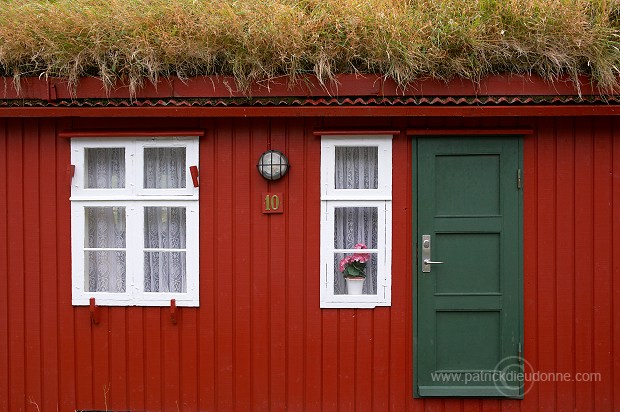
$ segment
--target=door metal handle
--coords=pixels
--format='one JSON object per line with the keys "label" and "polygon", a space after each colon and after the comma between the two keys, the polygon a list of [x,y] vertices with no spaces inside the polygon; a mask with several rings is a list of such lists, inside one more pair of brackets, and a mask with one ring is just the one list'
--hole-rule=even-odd
{"label": "door metal handle", "polygon": [[431,273],[431,265],[436,264],[442,264],[445,262],[437,261],[432,261],[431,256],[431,235],[422,235],[422,273]]}

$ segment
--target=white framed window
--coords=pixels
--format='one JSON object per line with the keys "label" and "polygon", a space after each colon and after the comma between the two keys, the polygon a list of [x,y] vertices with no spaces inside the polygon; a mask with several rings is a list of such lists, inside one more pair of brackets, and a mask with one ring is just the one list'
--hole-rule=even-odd
{"label": "white framed window", "polygon": [[123,306],[168,306],[174,298],[178,306],[199,306],[199,199],[198,188],[194,187],[190,166],[198,166],[199,148],[197,137],[123,139],[122,138],[71,139],[71,162],[75,167],[71,191],[72,299],[73,305],[88,305],[91,298],[96,298],[96,305]]}
{"label": "white framed window", "polygon": [[[358,136],[322,136],[321,145],[321,308],[371,308],[377,306],[387,306],[391,304],[391,258],[392,214],[392,135],[362,135]],[[345,274],[356,274],[358,279],[346,279]],[[359,278],[361,271],[364,277],[362,282]]]}

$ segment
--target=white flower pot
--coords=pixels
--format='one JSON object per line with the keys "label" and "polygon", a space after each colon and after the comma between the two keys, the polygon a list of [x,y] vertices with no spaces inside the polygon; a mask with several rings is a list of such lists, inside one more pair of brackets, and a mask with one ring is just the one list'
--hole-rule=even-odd
{"label": "white flower pot", "polygon": [[360,295],[364,293],[362,292],[365,279],[366,278],[345,278],[347,287],[347,294],[352,295]]}

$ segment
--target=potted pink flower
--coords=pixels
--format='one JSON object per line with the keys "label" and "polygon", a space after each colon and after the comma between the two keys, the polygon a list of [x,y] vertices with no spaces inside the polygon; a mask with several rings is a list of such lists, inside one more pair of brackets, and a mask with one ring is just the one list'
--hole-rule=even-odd
{"label": "potted pink flower", "polygon": [[[342,258],[339,264],[339,268],[342,273],[347,285],[347,293],[351,295],[358,295],[362,294],[363,285],[366,277],[365,270],[366,264],[369,259],[369,253],[355,253],[352,255]],[[354,246],[354,249],[367,249],[366,245],[362,243],[359,243]]]}

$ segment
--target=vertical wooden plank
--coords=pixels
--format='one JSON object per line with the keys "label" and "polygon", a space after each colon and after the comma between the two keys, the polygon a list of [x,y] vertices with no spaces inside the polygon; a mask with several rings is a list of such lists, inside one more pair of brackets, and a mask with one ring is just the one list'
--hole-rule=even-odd
{"label": "vertical wooden plank", "polygon": [[[169,313],[169,307],[162,307],[161,326],[163,340],[162,343],[163,347],[162,352],[162,409],[168,411],[181,411],[180,394],[181,390],[180,385],[180,322],[182,322],[182,313],[178,316],[176,325],[172,323]],[[177,311],[184,311],[185,308],[177,308]]]}
{"label": "vertical wooden plank", "polygon": [[200,171],[201,175],[200,196],[200,298],[201,302],[198,314],[199,386],[198,394],[199,410],[216,410],[215,401],[215,329],[215,289],[216,267],[214,261],[216,235],[214,230],[217,193],[216,141],[217,135],[214,131],[218,123],[201,120],[201,126],[207,133],[200,143]]}
{"label": "vertical wooden plank", "polygon": [[109,373],[108,388],[109,388],[107,401],[108,403],[108,408],[115,410],[128,410],[127,395],[129,390],[128,386],[127,371],[130,363],[134,363],[133,341],[131,350],[128,354],[127,348],[128,344],[127,339],[127,323],[126,323],[128,308],[110,308],[109,313],[109,326],[108,331],[109,340],[108,345]]}
{"label": "vertical wooden plank", "polygon": [[423,411],[428,412],[443,412],[445,411],[444,404],[444,399],[436,398],[430,399],[426,398],[428,399],[424,399],[424,406]]}
{"label": "vertical wooden plank", "polygon": [[373,310],[374,318],[373,322],[374,328],[374,335],[373,339],[374,343],[373,350],[374,351],[372,360],[373,364],[373,408],[377,410],[390,410],[389,398],[390,388],[390,373],[389,369],[390,361],[390,349],[389,351],[391,337],[390,320],[390,309],[385,307],[378,307]]}
{"label": "vertical wooden plank", "polygon": [[[89,315],[88,308],[82,307],[75,307],[75,333],[74,337],[75,357],[75,375],[76,407],[79,408],[89,409],[94,407],[93,364],[93,332]],[[92,325],[93,328],[100,325]]]}
{"label": "vertical wooden plank", "polygon": [[9,382],[9,410],[25,410],[26,406],[25,353],[25,327],[24,304],[25,289],[24,268],[24,213],[23,190],[24,186],[23,139],[23,125],[21,120],[8,120],[7,165],[8,219],[8,236],[11,241],[8,244],[8,272],[11,276],[8,285],[8,293],[7,304],[9,309],[8,326],[9,333],[8,342],[9,360],[8,364]]}
{"label": "vertical wooden plank", "polygon": [[[555,231],[556,199],[555,186],[556,154],[555,121],[551,119],[542,123],[539,128],[538,177],[538,247],[539,251],[537,264],[538,272],[538,339],[538,370],[546,372],[554,372],[556,368],[556,326],[557,322],[556,313],[556,282]],[[540,408],[544,410],[555,410],[555,384],[551,382],[539,382],[540,398]]]}
{"label": "vertical wooden plank", "polygon": [[[109,343],[110,318],[109,314],[111,310],[117,308],[103,307],[99,307],[100,317],[100,324],[92,326],[92,360],[92,389],[93,405],[97,408],[103,408],[107,409],[106,406],[110,404],[110,394],[111,390],[109,365],[110,367],[110,341]],[[79,335],[76,337],[80,345]]]}
{"label": "vertical wooden plank", "polygon": [[593,325],[594,359],[593,372],[599,373],[601,380],[593,383],[594,391],[594,410],[612,410],[612,394],[614,389],[611,385],[612,377],[611,362],[612,338],[611,334],[612,326],[612,285],[611,281],[612,261],[612,160],[611,118],[596,119],[594,135],[594,180],[593,189],[595,194],[594,213],[594,257],[593,276],[594,288],[593,292],[594,312]]}
{"label": "vertical wooden plank", "polygon": [[8,231],[8,160],[7,123],[4,119],[0,119],[0,410],[9,411],[9,317],[8,294],[9,286],[8,245],[9,234]]}
{"label": "vertical wooden plank", "polygon": [[355,339],[354,343],[355,353],[355,381],[354,406],[355,410],[366,410],[372,403],[373,369],[372,357],[373,353],[373,317],[372,310],[357,310],[355,313]]}
{"label": "vertical wooden plank", "polygon": [[[575,313],[574,302],[575,285],[574,272],[574,263],[577,255],[574,249],[575,238],[574,234],[575,212],[574,208],[575,190],[575,173],[574,166],[575,162],[574,123],[569,119],[564,119],[557,124],[557,140],[556,185],[557,191],[555,208],[556,212],[556,259],[557,293],[556,297],[557,307],[557,372],[575,374],[574,362],[574,317]],[[575,389],[573,381],[557,382],[557,410],[573,410],[575,403]]]}
{"label": "vertical wooden plank", "polygon": [[[593,255],[593,232],[594,174],[594,146],[592,128],[592,119],[588,118],[582,119],[576,119],[575,137],[575,250],[580,258],[575,260],[575,295],[575,370],[589,372],[593,370],[592,354],[593,322],[592,310],[593,304],[593,289],[592,270],[594,266]],[[577,410],[592,410],[594,399],[593,385],[589,382],[575,382],[575,401]]]}
{"label": "vertical wooden plank", "polygon": [[162,389],[164,388],[163,381],[163,365],[162,361],[163,355],[162,350],[163,346],[161,325],[164,309],[158,308],[144,308],[144,357],[145,361],[144,366],[145,380],[145,409],[149,411],[152,410],[163,410],[163,396]]}
{"label": "vertical wooden plank", "polygon": [[146,359],[145,348],[146,344],[145,335],[144,313],[145,309],[141,307],[129,307],[127,310],[126,329],[127,327],[127,340],[126,344],[128,357],[127,370],[127,401],[129,410],[145,410],[145,365]]}
{"label": "vertical wooden plank", "polygon": [[180,328],[180,374],[181,406],[180,411],[193,411],[198,410],[198,378],[199,374],[197,361],[199,358],[198,337],[197,318],[198,309],[192,308],[184,308],[182,314]]}
{"label": "vertical wooden plank", "polygon": [[463,404],[464,400],[460,399],[446,399],[444,402],[444,411],[447,412],[462,412],[463,410]]}
{"label": "vertical wooden plank", "polygon": [[218,168],[214,177],[217,183],[217,200],[215,210],[215,230],[216,236],[215,255],[216,309],[216,355],[215,359],[216,377],[216,410],[232,410],[234,397],[232,373],[234,369],[232,348],[234,340],[233,322],[233,315],[235,303],[234,296],[234,288],[235,274],[231,262],[234,254],[233,249],[233,212],[235,205],[233,201],[233,173],[231,169],[234,162],[235,145],[232,132],[233,125],[231,120],[227,119],[218,122],[216,150],[217,164],[226,166]]}
{"label": "vertical wooden plank", "polygon": [[356,340],[356,319],[357,313],[363,309],[338,309],[338,339],[339,343],[338,348],[338,411],[351,411],[355,410],[356,387],[355,385],[357,373],[355,366],[357,353]]}
{"label": "vertical wooden plank", "polygon": [[306,241],[307,229],[306,222],[307,216],[306,211],[305,180],[306,172],[304,162],[306,139],[304,133],[304,121],[300,119],[288,121],[287,142],[287,155],[291,165],[296,165],[295,170],[288,174],[286,206],[287,260],[285,269],[287,276],[287,344],[286,348],[287,360],[286,380],[287,408],[291,410],[303,410],[306,405],[304,396],[305,376],[304,360],[306,356],[304,350],[305,330],[304,307],[306,299],[306,282],[309,277],[304,264],[307,260],[306,250],[308,246]]}
{"label": "vertical wooden plank", "polygon": [[[66,170],[70,162],[70,141],[66,139],[56,139],[56,146],[56,208],[56,237],[57,269],[58,277],[57,281],[58,339],[59,389],[59,410],[67,410],[76,409],[78,397],[77,392],[81,384],[80,378],[84,375],[83,370],[87,371],[84,383],[89,384],[91,378],[89,370],[91,364],[90,357],[85,359],[79,358],[76,349],[76,325],[78,318],[81,325],[86,327],[80,331],[86,335],[77,334],[81,343],[78,347],[90,347],[90,321],[87,308],[73,308],[71,301],[72,285],[70,243],[71,236],[70,205],[70,186],[67,180]],[[68,128],[71,120],[59,120],[57,124],[57,130]],[[87,396],[91,396],[92,392],[89,388]]]}
{"label": "vertical wooden plank", "polygon": [[482,412],[497,412],[502,411],[502,401],[497,399],[483,399],[482,402]]}
{"label": "vertical wooden plank", "polygon": [[40,269],[41,265],[40,256],[40,228],[39,169],[39,133],[38,122],[34,119],[29,119],[24,126],[24,167],[23,171],[24,181],[24,225],[23,229],[24,239],[24,277],[25,353],[26,357],[25,362],[26,385],[25,392],[28,410],[35,410],[42,404],[41,369],[41,300]]}
{"label": "vertical wooden plank", "polygon": [[[282,308],[288,309],[286,299],[287,279],[284,271],[286,267],[286,247],[287,243],[286,230],[287,207],[285,201],[283,214],[268,214],[263,216],[269,221],[269,247],[270,251],[269,260],[269,310],[270,336],[269,344],[270,348],[270,409],[275,411],[286,410],[286,338],[287,310],[282,310]],[[271,148],[288,154],[288,148],[286,144],[286,124],[284,119],[272,119],[270,128],[271,140]],[[287,194],[289,175],[276,181],[269,182],[268,187],[269,191]]]}
{"label": "vertical wooden plank", "polygon": [[58,394],[59,390],[58,333],[58,326],[59,320],[57,290],[58,278],[56,244],[57,209],[56,204],[56,148],[55,121],[51,119],[41,120],[39,157],[40,161],[39,175],[40,185],[40,221],[46,223],[40,228],[41,262],[40,270],[41,284],[41,317],[42,355],[42,395],[41,410],[54,410],[59,404]]}
{"label": "vertical wooden plank", "polygon": [[320,244],[320,139],[312,135],[313,129],[321,127],[320,119],[306,120],[304,130],[305,142],[303,166],[304,174],[303,188],[306,194],[304,227],[308,228],[305,237],[304,268],[306,273],[304,284],[305,295],[304,310],[305,337],[304,346],[304,355],[305,385],[304,402],[308,410],[320,410],[322,405],[322,350],[324,346],[322,339],[322,325],[323,311],[320,307],[320,281],[309,274],[320,273],[320,248],[315,246]]}
{"label": "vertical wooden plank", "polygon": [[[414,277],[412,265],[412,244],[416,243],[412,235],[411,206],[412,197],[411,150],[411,139],[405,135],[398,135],[393,138],[392,160],[393,165],[392,236],[392,302],[390,314],[391,327],[390,344],[390,369],[391,373],[390,388],[390,406],[393,411],[403,411],[406,407],[406,402],[412,395],[412,309],[412,278]],[[406,129],[404,124],[397,128]]]}
{"label": "vertical wooden plank", "polygon": [[251,338],[252,310],[250,305],[252,293],[251,248],[247,245],[253,245],[249,227],[252,215],[251,202],[248,196],[253,194],[251,184],[252,176],[256,171],[253,164],[256,160],[251,157],[250,128],[249,120],[236,121],[234,137],[235,153],[232,167],[235,211],[233,226],[234,243],[233,247],[235,251],[233,263],[235,304],[234,309],[234,368],[233,375],[234,379],[235,407],[239,411],[251,409],[251,376],[249,372],[251,368]]}
{"label": "vertical wooden plank", "polygon": [[482,404],[481,406],[482,401],[478,399],[466,399],[464,402],[463,408],[463,412],[480,412],[481,410]]}
{"label": "vertical wooden plank", "polygon": [[[270,278],[269,269],[270,249],[268,216],[261,213],[261,195],[268,187],[266,182],[258,173],[252,175],[252,193],[250,193],[252,237],[253,248],[251,257],[252,283],[252,296],[251,300],[252,320],[252,354],[251,358],[252,372],[252,410],[268,410],[270,405],[270,379],[271,375],[270,348],[271,327],[270,322]],[[256,159],[267,149],[270,128],[268,120],[262,119],[252,119],[251,124],[252,134],[251,139],[251,158]]]}
{"label": "vertical wooden plank", "polygon": [[[524,152],[523,157],[524,168],[523,175],[523,235],[524,239],[523,282],[523,306],[524,342],[522,355],[525,361],[532,365],[538,365],[538,353],[537,349],[538,333],[538,325],[537,321],[538,313],[538,286],[537,282],[538,274],[537,264],[538,260],[538,197],[538,145],[539,139],[537,122],[535,123],[536,135],[525,137],[523,145]],[[538,410],[539,388],[531,383],[525,382],[524,391],[526,391],[523,402],[522,410]]]}
{"label": "vertical wooden plank", "polygon": [[322,366],[321,370],[322,380],[322,410],[337,410],[338,406],[339,389],[338,378],[340,363],[339,355],[340,351],[339,332],[339,322],[338,309],[322,309],[321,313],[322,321]]}
{"label": "vertical wooden plank", "polygon": [[[613,252],[612,260],[613,264],[612,273],[613,298],[612,317],[612,336],[613,340],[612,355],[612,373],[613,379],[610,381],[614,389],[620,387],[620,119],[614,118],[612,129],[612,145],[613,167],[612,200],[613,204],[612,241]],[[614,390],[612,394],[613,399],[612,410],[620,410],[620,395]]]}

